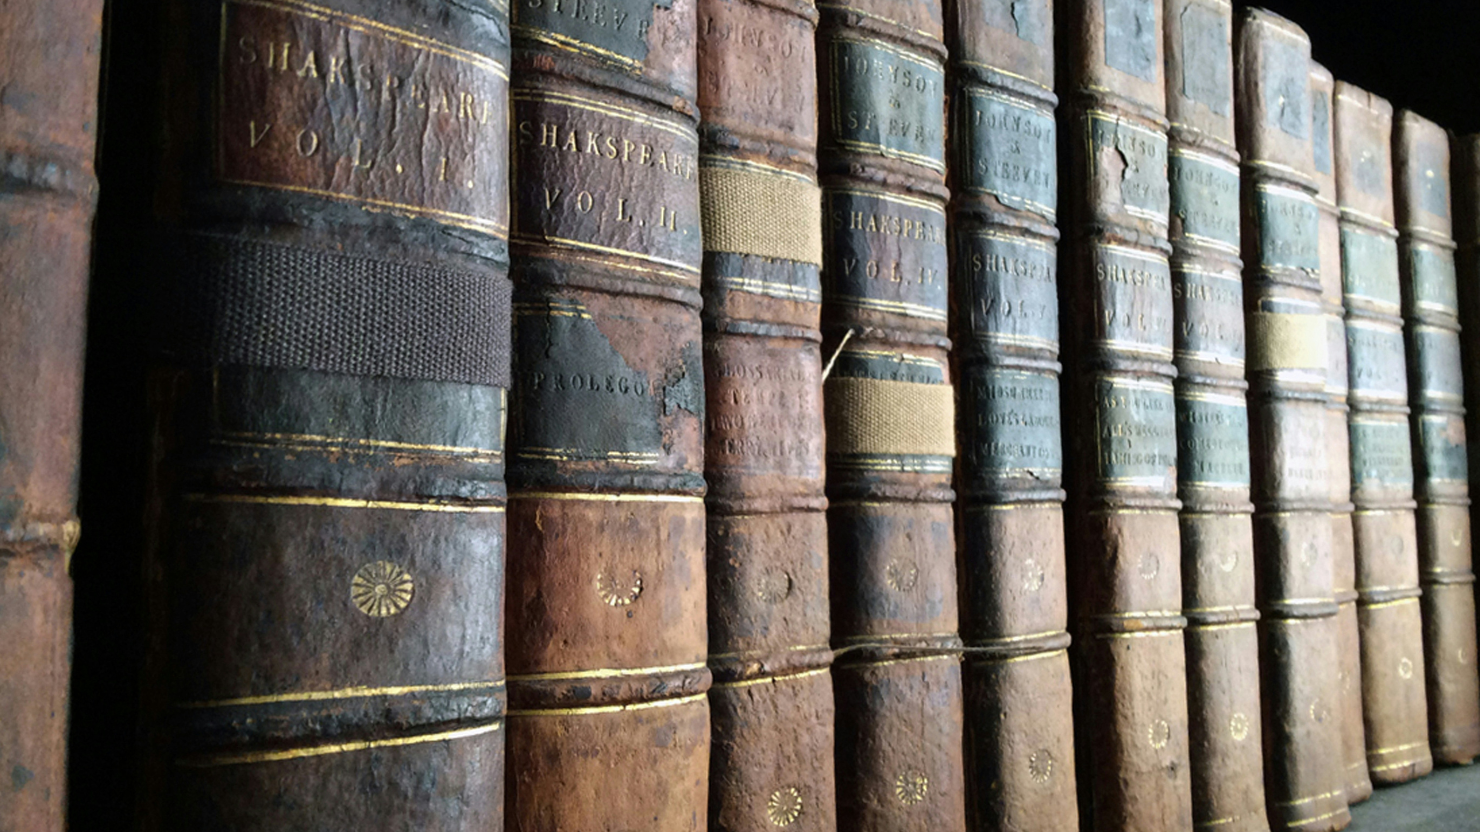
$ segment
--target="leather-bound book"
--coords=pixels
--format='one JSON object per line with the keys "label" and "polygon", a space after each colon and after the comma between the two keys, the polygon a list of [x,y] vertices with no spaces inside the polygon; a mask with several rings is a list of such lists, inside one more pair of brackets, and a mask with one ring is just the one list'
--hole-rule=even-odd
{"label": "leather-bound book", "polygon": [[1338,606],[1337,618],[1338,708],[1346,796],[1349,804],[1367,799],[1373,791],[1367,768],[1361,685],[1360,649],[1353,534],[1348,426],[1348,378],[1339,228],[1333,148],[1332,109],[1335,81],[1327,68],[1313,62],[1310,72],[1312,136],[1317,194],[1321,297],[1327,328],[1327,373],[1325,382],[1327,463],[1332,543],[1333,596]]}
{"label": "leather-bound book", "polygon": [[80,531],[76,511],[81,422],[84,325],[92,221],[97,195],[94,167],[102,3],[94,0],[56,4],[22,0],[0,6],[0,147],[0,341],[0,635],[0,769],[11,776],[0,802],[0,828],[41,832],[63,829],[66,800],[66,756],[73,592],[68,563]]}
{"label": "leather-bound book", "polygon": [[1470,536],[1467,453],[1465,435],[1459,316],[1450,206],[1450,165],[1448,136],[1444,129],[1408,110],[1398,113],[1393,136],[1395,215],[1399,236],[1400,272],[1408,356],[1410,419],[1417,501],[1417,524],[1430,748],[1436,763],[1465,764],[1480,753],[1480,676],[1476,672],[1476,619]]}
{"label": "leather-bound book", "polygon": [[1336,830],[1350,823],[1344,787],[1336,654],[1336,606],[1333,590],[1326,400],[1328,321],[1321,303],[1319,222],[1313,164],[1309,40],[1298,25],[1256,8],[1240,13],[1236,63],[1238,140],[1242,169],[1243,258],[1245,265],[1245,297],[1257,599],[1260,611],[1260,659],[1267,818],[1276,830]]}
{"label": "leather-bound book", "polygon": [[1263,777],[1257,620],[1250,483],[1244,316],[1240,248],[1240,193],[1234,117],[1233,10],[1228,0],[1168,0],[1164,3],[1172,258],[1171,266],[1174,306],[1179,499],[1187,672],[1190,754],[1194,829],[1267,831]]}
{"label": "leather-bound book", "polygon": [[1174,292],[1170,268],[1167,122],[1162,0],[1072,0],[1059,5],[1059,88],[1065,100],[1060,112],[1064,267],[1059,292],[1063,317],[1068,559],[1074,649],[1074,682],[1081,814],[1094,832],[1192,827],[1179,523],[1174,350]]}
{"label": "leather-bound book", "polygon": [[955,447],[954,395],[947,334],[947,274],[944,44],[939,0],[846,0],[821,3],[817,53],[820,99],[819,167],[823,192],[823,355],[827,357],[824,392],[832,629],[833,644],[841,651],[833,670],[837,717],[836,756],[838,828],[868,832],[912,828],[957,832],[965,827],[962,698],[952,480]]}
{"label": "leather-bound book", "polygon": [[222,3],[171,3],[163,64],[168,78],[159,195],[161,266],[157,284],[163,343],[152,382],[157,488],[151,585],[165,671],[167,780],[146,796],[145,811],[170,830],[364,830],[397,823],[425,830],[486,830],[502,824],[505,687],[501,622],[505,512],[502,436],[509,368],[507,20],[500,7],[349,0],[228,0]]}
{"label": "leather-bound book", "polygon": [[969,822],[973,830],[1053,831],[1078,828],[1068,645],[1059,388],[1056,212],[1058,192],[1051,2],[953,2],[947,4],[947,42],[952,54],[952,187],[954,334],[960,401],[960,508],[958,514],[963,636],[970,651],[964,665]]}
{"label": "leather-bound book", "polygon": [[690,0],[623,0],[591,7],[559,2],[513,3],[512,272],[514,284],[514,378],[510,413],[508,634],[509,700],[508,832],[613,829],[701,830],[706,827],[710,739],[707,656],[704,447],[705,384],[701,318],[702,227],[697,106],[696,5]]}
{"label": "leather-bound book", "polygon": [[698,6],[701,206],[703,221],[704,364],[707,405],[705,464],[708,483],[708,661],[714,677],[708,827],[717,831],[836,830],[833,766],[834,707],[830,672],[827,545],[820,341],[821,206],[816,174],[816,11],[811,3],[786,0],[701,0]]}
{"label": "leather-bound book", "polygon": [[1349,435],[1354,511],[1353,518],[1365,733],[1370,778],[1379,786],[1407,781],[1433,769],[1428,740],[1415,517],[1413,458],[1410,445],[1408,395],[1391,164],[1392,107],[1384,99],[1337,80],[1333,110],[1334,141],[1349,369]]}

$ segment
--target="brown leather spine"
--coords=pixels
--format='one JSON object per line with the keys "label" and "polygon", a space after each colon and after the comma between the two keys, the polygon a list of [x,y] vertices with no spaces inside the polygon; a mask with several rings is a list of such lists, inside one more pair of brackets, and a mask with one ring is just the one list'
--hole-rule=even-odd
{"label": "brown leather spine", "polygon": [[1067,545],[1074,641],[1074,689],[1082,816],[1095,832],[1192,827],[1192,815],[1178,514],[1173,291],[1168,261],[1169,197],[1161,0],[1074,0],[1060,5],[1059,78],[1065,104],[1060,108],[1064,273],[1059,293],[1065,314],[1064,340],[1067,459]]}
{"label": "brown leather spine", "polygon": [[1406,782],[1433,769],[1428,742],[1415,516],[1414,475],[1408,420],[1408,386],[1402,327],[1398,255],[1393,218],[1393,180],[1391,164],[1392,108],[1384,99],[1337,80],[1334,107],[1334,148],[1340,218],[1351,412],[1349,418],[1354,511],[1353,521],[1362,660],[1364,715],[1369,774],[1376,785]]}
{"label": "brown leather spine", "polygon": [[151,738],[169,731],[167,781],[144,799],[166,828],[355,830],[383,826],[389,816],[421,830],[482,830],[502,825],[504,681],[501,619],[505,506],[502,423],[508,378],[507,179],[507,29],[504,9],[352,0],[312,4],[298,0],[168,4],[163,158],[157,202],[164,239],[158,307],[164,351],[156,360],[157,549],[150,569],[166,669],[164,725],[145,725]]}
{"label": "brown leather spine", "polygon": [[948,365],[944,44],[939,0],[849,0],[819,3],[820,169],[824,208],[823,315],[828,512],[833,643],[841,652],[833,669],[838,714],[836,748],[839,828],[869,832],[919,827],[955,832],[965,828],[962,689],[951,482],[955,451],[953,389]]}
{"label": "brown leather spine", "polygon": [[1246,392],[1238,163],[1235,147],[1231,4],[1225,0],[1167,0],[1164,4],[1171,216],[1170,233],[1174,310],[1180,516],[1190,741],[1194,829],[1266,831],[1259,684],[1259,665]]}
{"label": "brown leather spine", "polygon": [[710,693],[713,722],[708,816],[710,830],[757,832],[778,827],[822,832],[837,829],[834,771],[834,709],[831,685],[820,341],[821,213],[816,171],[816,11],[812,3],[793,0],[700,0],[698,11],[701,206],[704,220],[704,306],[709,664],[716,681]]}
{"label": "brown leather spine", "polygon": [[1409,375],[1410,426],[1415,466],[1418,541],[1430,746],[1436,763],[1467,763],[1480,753],[1480,677],[1474,670],[1476,647],[1474,577],[1471,564],[1467,453],[1465,437],[1459,315],[1450,206],[1450,165],[1448,137],[1444,129],[1408,110],[1397,116],[1393,139],[1396,225],[1399,231],[1399,251]]}
{"label": "brown leather spine", "polygon": [[1352,512],[1348,419],[1348,380],[1339,223],[1333,150],[1332,108],[1335,82],[1330,72],[1313,61],[1310,76],[1314,156],[1319,216],[1319,244],[1322,305],[1327,319],[1326,433],[1328,482],[1331,502],[1333,590],[1337,605],[1337,644],[1339,715],[1346,795],[1349,805],[1369,798],[1373,790],[1367,768],[1361,685],[1361,670]]}
{"label": "brown leather spine", "polygon": [[954,339],[960,392],[959,432],[961,449],[958,560],[961,570],[964,638],[970,651],[966,663],[968,820],[972,830],[1053,831],[1078,827],[1067,624],[1059,386],[1056,243],[1057,177],[1052,2],[948,2],[947,42],[951,52],[952,183]]}
{"label": "brown leather spine", "polygon": [[1329,326],[1321,304],[1318,208],[1315,199],[1309,78],[1310,40],[1297,25],[1260,9],[1240,14],[1236,63],[1238,140],[1243,165],[1242,202],[1252,471],[1257,595],[1260,612],[1260,655],[1267,814],[1271,827],[1280,830],[1335,830],[1351,822],[1344,789],[1336,654],[1336,606],[1333,589],[1326,399]]}
{"label": "brown leather spine", "polygon": [[68,561],[79,536],[76,483],[80,451],[83,341],[91,231],[97,188],[94,167],[102,3],[96,0],[59,4],[25,0],[0,7],[0,148],[0,280],[0,414],[0,644],[0,769],[11,776],[0,802],[0,829],[62,830],[66,800],[66,755],[73,593]]}
{"label": "brown leather spine", "polygon": [[552,1],[513,4],[513,179],[514,379],[510,429],[509,689],[510,701],[507,830],[639,828],[702,830],[706,826],[711,735],[707,651],[704,479],[705,390],[701,319],[702,219],[700,201],[695,0],[624,0],[588,6]]}

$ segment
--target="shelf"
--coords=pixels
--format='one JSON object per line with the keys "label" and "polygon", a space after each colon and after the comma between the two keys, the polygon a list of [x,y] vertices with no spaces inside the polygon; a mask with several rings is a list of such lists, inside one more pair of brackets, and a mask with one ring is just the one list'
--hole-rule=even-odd
{"label": "shelf", "polygon": [[1349,828],[1353,832],[1472,832],[1480,832],[1480,765],[1472,765],[1438,769],[1433,775],[1401,786],[1378,789],[1371,799],[1352,808],[1353,822]]}

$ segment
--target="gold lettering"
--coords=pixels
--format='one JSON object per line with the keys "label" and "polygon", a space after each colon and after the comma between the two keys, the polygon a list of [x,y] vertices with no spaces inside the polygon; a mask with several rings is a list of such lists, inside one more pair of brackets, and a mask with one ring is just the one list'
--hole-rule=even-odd
{"label": "gold lettering", "polygon": [[[326,85],[339,84],[347,83],[343,73],[346,64],[339,57],[330,55],[329,60],[329,64]],[[386,82],[388,90],[392,77],[387,77]]]}
{"label": "gold lettering", "polygon": [[[305,158],[314,155],[319,146],[319,135],[314,131],[304,128],[299,131],[296,137],[296,144],[298,152]],[[305,137],[309,140],[305,147]]]}
{"label": "gold lettering", "polygon": [[357,138],[354,144],[354,149],[352,163],[353,168],[363,169],[367,170],[374,166],[373,159],[367,162],[362,161],[362,150],[363,144],[362,140]]}
{"label": "gold lettering", "polygon": [[562,193],[562,189],[558,188],[552,190],[549,186],[544,186],[546,207],[549,210],[558,201]]}
{"label": "gold lettering", "polygon": [[249,148],[255,148],[267,134],[270,130],[272,125],[269,123],[264,126],[260,134],[257,131],[255,119],[249,122]]}
{"label": "gold lettering", "polygon": [[576,206],[579,211],[583,213],[588,213],[594,208],[594,198],[589,191],[582,191],[577,195]]}
{"label": "gold lettering", "polygon": [[319,74],[317,66],[316,53],[310,49],[301,67],[296,73],[299,78],[318,78]]}
{"label": "gold lettering", "polygon": [[[280,44],[272,43],[268,44],[268,58],[267,65],[270,70],[275,68],[279,71],[289,71],[288,62],[291,43],[284,42]],[[281,47],[281,52],[276,51],[279,44]]]}

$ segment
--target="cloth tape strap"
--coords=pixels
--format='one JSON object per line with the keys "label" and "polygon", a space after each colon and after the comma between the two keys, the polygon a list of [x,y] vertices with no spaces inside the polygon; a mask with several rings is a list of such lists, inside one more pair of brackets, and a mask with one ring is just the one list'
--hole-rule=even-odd
{"label": "cloth tape strap", "polygon": [[182,239],[183,270],[167,307],[176,310],[176,320],[169,322],[184,359],[210,363],[303,369],[355,375],[509,387],[512,283],[497,269],[478,272],[422,263],[381,260],[255,241],[191,234]]}
{"label": "cloth tape strap", "polygon": [[704,247],[707,251],[751,255],[820,265],[822,261],[821,193],[815,183],[782,173],[768,173],[737,167],[700,164],[700,180]]}
{"label": "cloth tape strap", "polygon": [[1250,316],[1251,335],[1248,345],[1249,357],[1248,366],[1250,370],[1310,369],[1324,370],[1327,365],[1327,321],[1324,315],[1256,312]]}
{"label": "cloth tape strap", "polygon": [[831,378],[825,383],[824,392],[828,449],[830,453],[875,455],[922,455],[954,457],[956,453],[954,424],[955,416],[954,388],[950,385],[921,383],[865,378]]}

